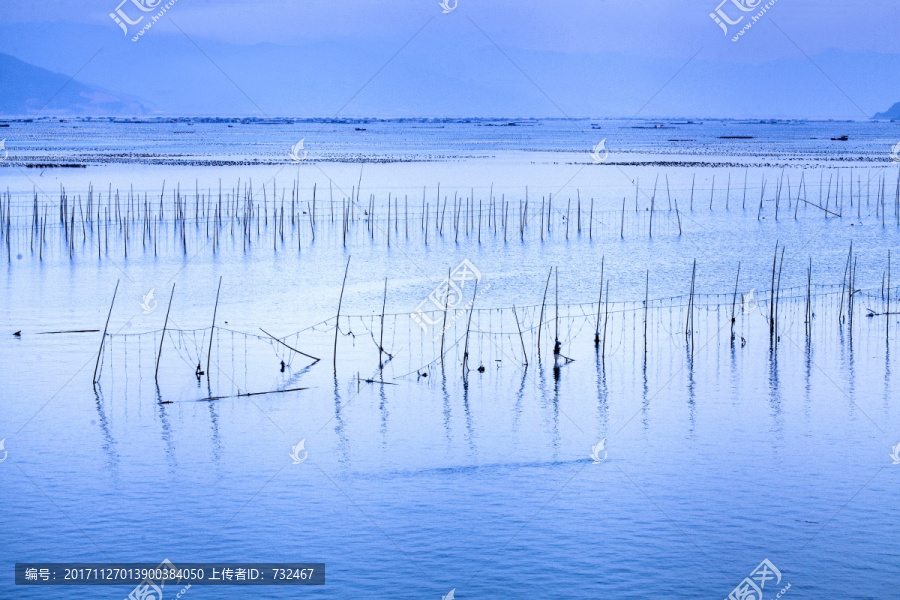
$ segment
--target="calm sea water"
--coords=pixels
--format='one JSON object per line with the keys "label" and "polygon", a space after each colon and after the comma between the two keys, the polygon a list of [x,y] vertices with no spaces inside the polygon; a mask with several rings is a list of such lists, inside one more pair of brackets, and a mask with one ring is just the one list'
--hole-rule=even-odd
{"label": "calm sea water", "polygon": [[[781,571],[781,581],[767,583],[763,597],[819,597],[892,598],[898,580],[900,467],[889,457],[900,436],[895,387],[897,315],[886,324],[886,300],[889,250],[898,246],[890,149],[897,126],[844,123],[654,123],[538,121],[503,127],[503,123],[191,124],[12,123],[6,140],[13,164],[0,169],[20,216],[10,231],[16,246],[0,276],[0,433],[7,457],[0,465],[1,596],[19,598],[126,598],[130,587],[16,587],[11,580],[14,562],[307,561],[327,564],[327,585],[308,589],[192,587],[183,598],[387,597],[480,598],[528,595],[550,598],[725,597],[766,558]],[[159,188],[216,196],[220,177],[227,193],[252,178],[254,199],[297,186],[305,203],[315,184],[323,216],[313,239],[301,217],[281,238],[270,213],[248,247],[227,229],[213,253],[201,221],[190,225],[186,252],[168,222],[156,254],[133,232],[128,258],[118,233],[97,253],[97,237],[79,232],[71,255],[56,224],[40,259],[28,243],[32,190],[52,208],[61,186],[85,203],[88,187],[159,197]],[[451,310],[443,369],[436,326],[423,333],[409,315],[464,258],[481,273],[475,311]],[[481,232],[422,232],[422,187],[429,215],[445,195],[510,202],[509,230],[480,218]],[[374,225],[356,221],[345,244],[340,223],[329,214],[362,181],[359,210],[375,195]],[[775,244],[784,249],[776,351],[769,337],[768,301]],[[530,206],[547,197],[552,229],[542,235],[536,208],[520,236],[517,210],[527,187]],[[119,284],[96,388],[92,383],[101,333],[48,334],[44,332],[103,328],[117,280]],[[852,240],[858,293],[851,327],[841,287]],[[609,289],[604,348],[594,346],[601,265]],[[692,346],[685,341],[688,292],[695,258],[697,273]],[[206,364],[218,279],[222,278],[208,377],[194,378],[196,363]],[[334,318],[348,257],[336,373],[333,366]],[[301,137],[317,161],[296,166],[285,155]],[[815,316],[808,336],[804,320],[809,259]],[[593,166],[588,150],[606,136],[611,159]],[[175,289],[156,382],[160,338],[173,283]],[[734,342],[730,344],[731,306],[740,261]],[[387,194],[409,208],[387,221]],[[291,448],[303,439],[309,458],[292,465]],[[87,165],[76,170],[24,165],[66,161]],[[317,363],[274,342],[260,329],[317,358]],[[554,370],[553,340],[572,361]],[[535,337],[545,288],[547,293],[540,352]],[[844,215],[837,219],[805,202],[796,210],[797,195]],[[468,373],[463,379],[464,333],[469,328]],[[589,455],[603,438],[606,442],[598,464]],[[596,199],[589,234],[585,226],[590,198]],[[877,201],[883,177],[886,215]],[[302,391],[237,396],[303,387]]]}

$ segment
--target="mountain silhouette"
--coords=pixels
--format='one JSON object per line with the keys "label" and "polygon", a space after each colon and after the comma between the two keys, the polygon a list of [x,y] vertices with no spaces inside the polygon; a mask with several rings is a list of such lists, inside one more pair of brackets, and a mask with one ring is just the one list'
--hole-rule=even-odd
{"label": "mountain silhouette", "polygon": [[56,73],[22,61],[12,56],[0,52],[0,114],[10,116],[61,115],[140,115],[151,112],[142,102],[132,97],[83,84],[67,75]]}
{"label": "mountain silhouette", "polygon": [[897,102],[886,111],[884,112],[877,113],[871,118],[874,120],[900,120],[900,102]]}

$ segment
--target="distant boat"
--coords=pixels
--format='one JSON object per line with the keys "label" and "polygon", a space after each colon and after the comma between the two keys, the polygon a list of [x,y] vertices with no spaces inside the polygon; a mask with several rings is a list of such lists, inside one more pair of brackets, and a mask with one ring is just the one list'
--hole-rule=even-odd
{"label": "distant boat", "polygon": [[366,131],[366,128],[362,128],[356,127],[355,130],[358,131]]}
{"label": "distant boat", "polygon": [[843,135],[839,137],[832,137],[831,140],[834,141],[848,141],[848,139],[849,139],[847,135]]}

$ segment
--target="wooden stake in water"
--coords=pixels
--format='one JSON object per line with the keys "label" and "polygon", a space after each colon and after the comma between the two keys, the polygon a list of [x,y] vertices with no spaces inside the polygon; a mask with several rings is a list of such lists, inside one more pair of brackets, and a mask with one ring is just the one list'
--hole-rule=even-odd
{"label": "wooden stake in water", "polygon": [[118,279],[114,291],[114,295],[111,304],[106,323],[101,340],[100,346],[93,376],[93,383],[97,384],[97,377],[100,359],[101,358],[107,330],[117,292],[120,281]]}
{"label": "wooden stake in water", "polygon": [[675,197],[674,200],[675,207],[677,220],[679,231],[679,237],[682,233],[680,217],[680,213],[678,207],[677,201],[677,197]]}
{"label": "wooden stake in water", "polygon": [[604,366],[605,364],[605,353],[607,328],[609,309],[609,295],[608,288],[609,284],[607,280],[606,284],[605,295],[605,301],[603,333],[601,355]]}
{"label": "wooden stake in water", "polygon": [[540,346],[541,332],[543,324],[543,317],[547,291],[549,287],[549,279],[553,272],[552,266],[550,269],[545,287],[545,291],[543,296],[538,326],[537,347],[538,357],[540,360]]}
{"label": "wooden stake in water", "polygon": [[477,289],[478,281],[476,278],[473,294],[472,304],[470,308],[470,313],[467,326],[464,349],[463,362],[463,375],[464,381],[467,381],[467,375],[468,369],[467,365],[468,357],[468,349],[469,331],[470,333],[472,315],[474,311],[474,306],[477,295]]}
{"label": "wooden stake in water", "polygon": [[744,187],[742,203],[742,209],[745,209],[746,195],[747,187],[747,183],[749,167],[748,167],[746,168],[745,169],[745,174]]}
{"label": "wooden stake in water", "polygon": [[740,271],[741,264],[739,260],[735,284],[732,306],[731,325],[731,346],[733,347],[735,338],[734,329],[736,317],[735,318],[736,304],[736,298],[738,286]]}
{"label": "wooden stake in water", "polygon": [[[442,369],[444,364],[444,348],[445,334],[447,326],[447,314],[449,299],[449,288],[448,292],[445,298],[445,304],[441,334],[441,345],[440,354]],[[451,270],[452,269],[448,268],[448,276],[447,281],[449,286],[451,279]]]}
{"label": "wooden stake in water", "polygon": [[319,362],[320,359],[311,355],[305,353],[297,349],[290,346],[280,339],[265,330],[261,328],[259,329],[273,340],[284,346],[290,350],[311,359],[315,362]]}
{"label": "wooden stake in water", "polygon": [[810,345],[810,340],[812,324],[811,293],[811,270],[812,262],[810,256],[808,270],[807,293],[806,297],[805,318],[806,335],[807,339],[807,345]]}
{"label": "wooden stake in water", "polygon": [[776,242],[775,252],[773,258],[773,262],[771,280],[769,310],[770,338],[770,348],[772,347],[775,328],[775,308],[774,304],[775,284],[775,276],[778,253],[778,242]]}
{"label": "wooden stake in water", "polygon": [[596,349],[599,345],[600,341],[599,337],[600,323],[600,315],[601,305],[603,297],[603,287],[605,255],[601,260],[601,270],[600,293],[598,300],[597,316],[596,320],[595,333],[594,344]]}
{"label": "wooden stake in water", "polygon": [[689,209],[692,213],[693,209],[693,202],[695,183],[695,179],[696,175],[692,173],[692,184],[690,202]]}
{"label": "wooden stake in water", "polygon": [[693,355],[693,302],[695,285],[696,265],[696,258],[693,263],[692,273],[687,311],[688,312],[686,320],[685,331],[685,335],[686,343],[691,346],[691,352]]}
{"label": "wooden stake in water", "polygon": [[644,312],[644,361],[646,365],[647,345],[647,317],[649,302],[649,270],[647,270],[646,275],[645,291]]}
{"label": "wooden stake in water", "polygon": [[729,210],[730,190],[730,184],[731,174],[729,171],[728,176],[728,178],[726,194],[726,211]]}
{"label": "wooden stake in water", "polygon": [[336,355],[339,325],[339,320],[342,301],[349,266],[350,258],[348,255],[348,260],[345,269],[345,273],[339,298],[339,303],[337,311],[335,330],[333,361],[334,374],[336,378]]}
{"label": "wooden stake in water", "polygon": [[385,282],[383,300],[383,305],[382,309],[380,327],[379,350],[379,369],[383,369],[382,355],[383,351],[384,318],[385,312],[386,303],[387,283],[387,278],[385,278]]}
{"label": "wooden stake in water", "polygon": [[887,305],[884,310],[885,320],[884,329],[885,341],[890,342],[891,326],[891,251],[888,247],[888,270]]}
{"label": "wooden stake in water", "polygon": [[842,278],[841,291],[839,310],[839,324],[844,321],[843,315],[844,295],[847,282],[847,279],[851,263],[852,253],[852,242],[851,240],[850,250],[845,265],[845,270]]}
{"label": "wooden stake in water", "polygon": [[849,328],[850,332],[850,339],[852,345],[853,333],[853,323],[854,309],[853,311],[854,299],[855,279],[857,262],[857,258],[854,257],[850,275],[850,289],[848,299]]}
{"label": "wooden stake in water", "polygon": [[158,371],[161,358],[161,354],[163,346],[164,339],[167,327],[167,324],[172,301],[174,294],[174,290],[175,284],[173,283],[172,289],[170,295],[170,302],[169,300],[167,311],[161,336],[160,346],[156,363],[155,376],[155,380],[158,384]]}
{"label": "wooden stake in water", "polygon": [[558,304],[558,268],[556,269],[555,284],[555,326],[554,339],[554,356],[555,360],[560,353],[561,348],[558,336],[559,309]]}
{"label": "wooden stake in water", "polygon": [[513,309],[514,317],[515,318],[522,348],[523,351],[524,363],[527,368],[528,364],[528,360],[521,329],[517,315],[516,310],[514,304],[512,308]]}
{"label": "wooden stake in water", "polygon": [[782,248],[781,257],[780,257],[775,299],[775,317],[774,321],[775,329],[775,336],[774,340],[776,351],[780,340],[780,336],[778,335],[777,326],[779,304],[780,298],[780,284],[783,264],[784,248]]}
{"label": "wooden stake in water", "polygon": [[761,217],[761,213],[763,205],[763,200],[765,188],[765,177],[763,176],[761,187],[761,193],[760,202],[757,217],[759,221]]}
{"label": "wooden stake in water", "polygon": [[213,340],[215,329],[215,324],[220,290],[221,288],[222,276],[220,276],[214,308],[214,312],[213,317],[210,334],[210,340],[208,352],[206,373],[209,380],[211,352]]}

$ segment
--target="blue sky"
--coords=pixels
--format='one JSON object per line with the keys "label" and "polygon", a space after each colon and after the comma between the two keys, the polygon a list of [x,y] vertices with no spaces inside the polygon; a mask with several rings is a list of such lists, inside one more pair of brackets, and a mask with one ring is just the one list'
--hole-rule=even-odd
{"label": "blue sky", "polygon": [[[456,9],[444,15],[437,0],[391,1],[178,0],[136,43],[129,39],[149,18],[124,34],[109,16],[120,0],[47,0],[38,4],[12,1],[0,8],[0,51],[52,71],[76,76],[81,83],[137,98],[161,114],[213,114],[323,116],[592,116],[864,118],[900,100],[900,42],[893,33],[900,11],[898,4],[881,0],[860,5],[837,1],[779,0],[735,43],[708,17],[719,5],[718,0],[675,3],[655,0],[631,2],[561,0],[553,3],[460,0]],[[732,17],[746,16],[734,32],[766,3],[759,0],[728,0],[721,10]],[[747,13],[739,11],[731,1],[760,4]],[[121,9],[133,18],[142,14],[127,0]]]}

